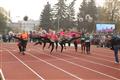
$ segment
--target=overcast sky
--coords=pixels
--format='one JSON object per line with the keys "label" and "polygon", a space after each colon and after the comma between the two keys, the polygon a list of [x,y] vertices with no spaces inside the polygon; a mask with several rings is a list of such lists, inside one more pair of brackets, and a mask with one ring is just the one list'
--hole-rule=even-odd
{"label": "overcast sky", "polygon": [[[11,15],[11,17],[13,21],[22,20],[25,15],[26,15],[31,19],[38,20],[40,16],[40,14],[47,2],[47,1],[51,2],[49,3],[53,5],[56,3],[57,3],[58,0],[0,0],[0,7],[3,7],[9,11],[10,11]],[[81,2],[83,1],[81,0],[77,0],[75,6],[76,11],[78,11],[78,7],[79,7]],[[97,5],[102,5],[104,0],[96,0]],[[70,2],[73,0],[68,0],[68,2]]]}

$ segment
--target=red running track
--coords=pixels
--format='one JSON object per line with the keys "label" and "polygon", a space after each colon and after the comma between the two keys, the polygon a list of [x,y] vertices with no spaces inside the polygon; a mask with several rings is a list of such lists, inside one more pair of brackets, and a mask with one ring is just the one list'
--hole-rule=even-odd
{"label": "red running track", "polygon": [[[60,49],[59,48],[57,52],[55,51],[54,50],[52,54],[49,54],[49,49],[45,48],[43,51],[41,45],[33,46],[33,44],[29,43],[27,47],[26,55],[19,54],[18,49],[15,43],[2,43],[0,47],[0,67],[3,73],[5,80],[120,80],[120,64],[115,64],[114,62],[114,58],[113,51],[109,50],[111,49],[103,48],[97,48],[93,46],[92,46],[90,55],[80,53],[80,47],[77,53],[74,49],[73,47],[67,47],[67,49],[62,53],[60,53]],[[119,56],[120,58],[120,55]]]}

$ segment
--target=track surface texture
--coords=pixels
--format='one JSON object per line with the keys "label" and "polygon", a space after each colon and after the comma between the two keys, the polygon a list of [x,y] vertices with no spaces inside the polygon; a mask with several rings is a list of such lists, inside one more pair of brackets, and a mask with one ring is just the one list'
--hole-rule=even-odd
{"label": "track surface texture", "polygon": [[[20,54],[17,46],[16,43],[0,43],[0,69],[3,74],[5,80],[120,80],[120,64],[115,64],[114,61],[114,55],[113,51],[107,48],[96,48],[95,46],[91,46],[91,54],[85,54],[81,53],[80,46],[77,53],[74,48],[75,47],[67,47],[61,54],[60,50],[60,46],[59,49],[56,51],[55,49],[50,55],[50,50],[47,48],[48,46],[43,50],[41,45],[38,45],[34,46],[33,43],[28,43],[25,55]],[[119,57],[120,59],[120,55],[119,53]]]}

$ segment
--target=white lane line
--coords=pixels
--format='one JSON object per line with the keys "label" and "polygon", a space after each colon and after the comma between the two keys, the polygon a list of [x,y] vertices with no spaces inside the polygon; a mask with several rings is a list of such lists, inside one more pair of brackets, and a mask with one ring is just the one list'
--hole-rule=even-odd
{"label": "white lane line", "polygon": [[74,58],[75,59],[77,59],[89,62],[90,63],[96,64],[110,68],[117,70],[119,70],[120,72],[120,69],[118,68],[113,67],[103,64],[92,61],[90,61],[85,59],[81,59],[77,57],[72,56],[67,54],[61,54],[63,55]]}
{"label": "white lane line", "polygon": [[[52,56],[53,57],[63,61],[74,65],[80,67],[81,67],[88,70],[95,72],[108,77],[116,80],[120,80],[118,78],[111,76],[101,72],[94,70],[90,68],[86,67],[83,66],[69,61],[58,57]],[[35,58],[39,60],[39,57],[34,56],[37,57]],[[32,56],[34,55],[30,54],[28,55],[32,55]]]}
{"label": "white lane line", "polygon": [[[104,58],[98,58],[97,56],[97,58],[93,56],[86,56],[89,57],[94,58],[100,60],[109,62],[114,63],[114,61],[111,61]],[[80,56],[81,56],[81,54],[76,54]],[[85,56],[87,55],[82,55],[84,56]]]}
{"label": "white lane line", "polygon": [[98,58],[97,56],[97,58],[93,56],[86,56],[89,57],[94,58],[100,60],[109,62],[114,63],[114,61],[112,61],[102,58]]}
{"label": "white lane line", "polygon": [[14,57],[25,66],[37,76],[41,79],[44,80],[46,80],[42,77],[35,71],[26,64],[21,60],[14,55],[13,53],[8,50],[7,51]]}
{"label": "white lane line", "polygon": [[[97,54],[94,52],[91,53],[94,54],[98,56],[105,57],[112,59],[115,59],[112,57],[101,54]],[[113,56],[115,55],[110,55]]]}
{"label": "white lane line", "polygon": [[[29,63],[39,62],[41,61],[35,60],[27,60],[24,62]],[[15,64],[20,62],[16,61],[8,61],[6,62],[1,62],[4,63],[9,63],[13,64],[14,63]],[[51,61],[58,61],[60,59],[55,60],[57,59],[52,59],[54,60],[48,60]],[[74,59],[70,59],[68,60],[72,60]]]}
{"label": "white lane line", "polygon": [[[84,59],[83,59],[76,57],[66,54],[60,54],[63,55],[73,58],[71,59],[66,59],[68,60],[72,60],[76,59],[85,61],[91,63],[103,66],[113,69],[118,70],[120,71],[120,69],[118,68],[113,67],[103,64],[92,61]],[[37,51],[35,49],[32,50]],[[38,49],[37,52],[39,52]],[[45,55],[47,55],[46,53]],[[60,60],[59,58],[58,60]]]}
{"label": "white lane line", "polygon": [[4,73],[3,75],[2,69],[0,69],[0,73],[2,78],[2,80],[5,80]]}
{"label": "white lane line", "polygon": [[[91,51],[91,53],[102,57],[103,56],[103,57],[111,58],[111,59],[114,59],[114,52],[112,50],[107,53],[110,53],[111,55],[109,56],[108,55],[107,56],[103,54],[96,54],[101,52],[97,52],[97,51]],[[110,56],[113,56],[113,57],[110,57]],[[119,56],[120,57],[120,55]],[[73,50],[73,49],[72,50]],[[103,50],[104,50],[104,49]],[[106,50],[107,51],[107,50]],[[112,54],[113,54],[113,55]]]}
{"label": "white lane line", "polygon": [[[93,54],[103,57],[108,57],[106,58],[113,59],[114,60],[114,52],[110,54],[113,54],[113,55],[107,56],[103,54],[96,54],[94,51]],[[119,53],[118,56],[120,57]],[[113,56],[113,57],[109,57],[112,56]]]}
{"label": "white lane line", "polygon": [[40,59],[40,58],[33,55],[27,52],[26,51],[27,54],[35,58],[36,59],[41,61],[57,69],[64,72],[65,73],[79,80],[84,80],[75,75],[65,70],[63,70],[63,69],[56,66],[44,60]]}
{"label": "white lane line", "polygon": [[[110,57],[110,56],[114,56],[114,51],[113,50],[110,50],[110,48],[99,48],[98,50],[102,50],[105,51],[105,54],[110,54],[104,57],[114,58],[114,57]],[[101,53],[101,52],[98,51],[96,50],[92,50],[94,52],[95,55],[96,53]],[[101,56],[104,56],[104,54],[101,54]],[[97,54],[97,55],[100,55],[100,54]],[[120,57],[120,54],[119,57]],[[106,53],[106,52],[108,52]],[[103,53],[103,52],[102,53]]]}
{"label": "white lane line", "polygon": [[81,60],[91,63],[103,66],[117,70],[119,70],[120,72],[120,69],[118,68],[113,67],[99,63],[92,61],[88,61],[90,60],[83,59],[76,57],[66,54],[61,54],[63,55],[74,58],[75,59]]}
{"label": "white lane line", "polygon": [[[93,56],[87,56],[93,58],[100,60],[109,62],[114,63],[114,61],[112,61],[102,58],[97,58]],[[79,53],[78,55],[80,55]]]}
{"label": "white lane line", "polygon": [[0,52],[6,51],[8,50],[0,50]]}
{"label": "white lane line", "polygon": [[[109,62],[114,63],[114,61],[112,61],[102,58],[97,58],[93,56],[87,56],[93,58],[100,60],[103,60]],[[79,53],[78,55],[80,55]]]}

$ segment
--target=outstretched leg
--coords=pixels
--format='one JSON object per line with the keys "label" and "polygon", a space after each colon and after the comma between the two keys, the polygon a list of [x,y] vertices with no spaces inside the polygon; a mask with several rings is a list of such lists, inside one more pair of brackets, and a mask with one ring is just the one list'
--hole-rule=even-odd
{"label": "outstretched leg", "polygon": [[49,49],[52,44],[50,41],[48,48]]}
{"label": "outstretched leg", "polygon": [[52,46],[50,53],[53,51],[54,47],[54,42],[51,42],[51,46]]}
{"label": "outstretched leg", "polygon": [[75,50],[77,53],[78,45],[76,41],[75,40],[74,43]]}
{"label": "outstretched leg", "polygon": [[55,41],[56,46],[56,50],[57,52],[58,45],[58,41]]}
{"label": "outstretched leg", "polygon": [[63,50],[63,46],[64,47],[62,43],[59,43],[61,47],[61,54]]}
{"label": "outstretched leg", "polygon": [[85,43],[82,43],[81,46],[82,53],[85,53]]}
{"label": "outstretched leg", "polygon": [[38,45],[38,44],[42,45],[42,42],[37,42],[33,45]]}
{"label": "outstretched leg", "polygon": [[43,51],[46,45],[46,42],[44,42],[43,45]]}

